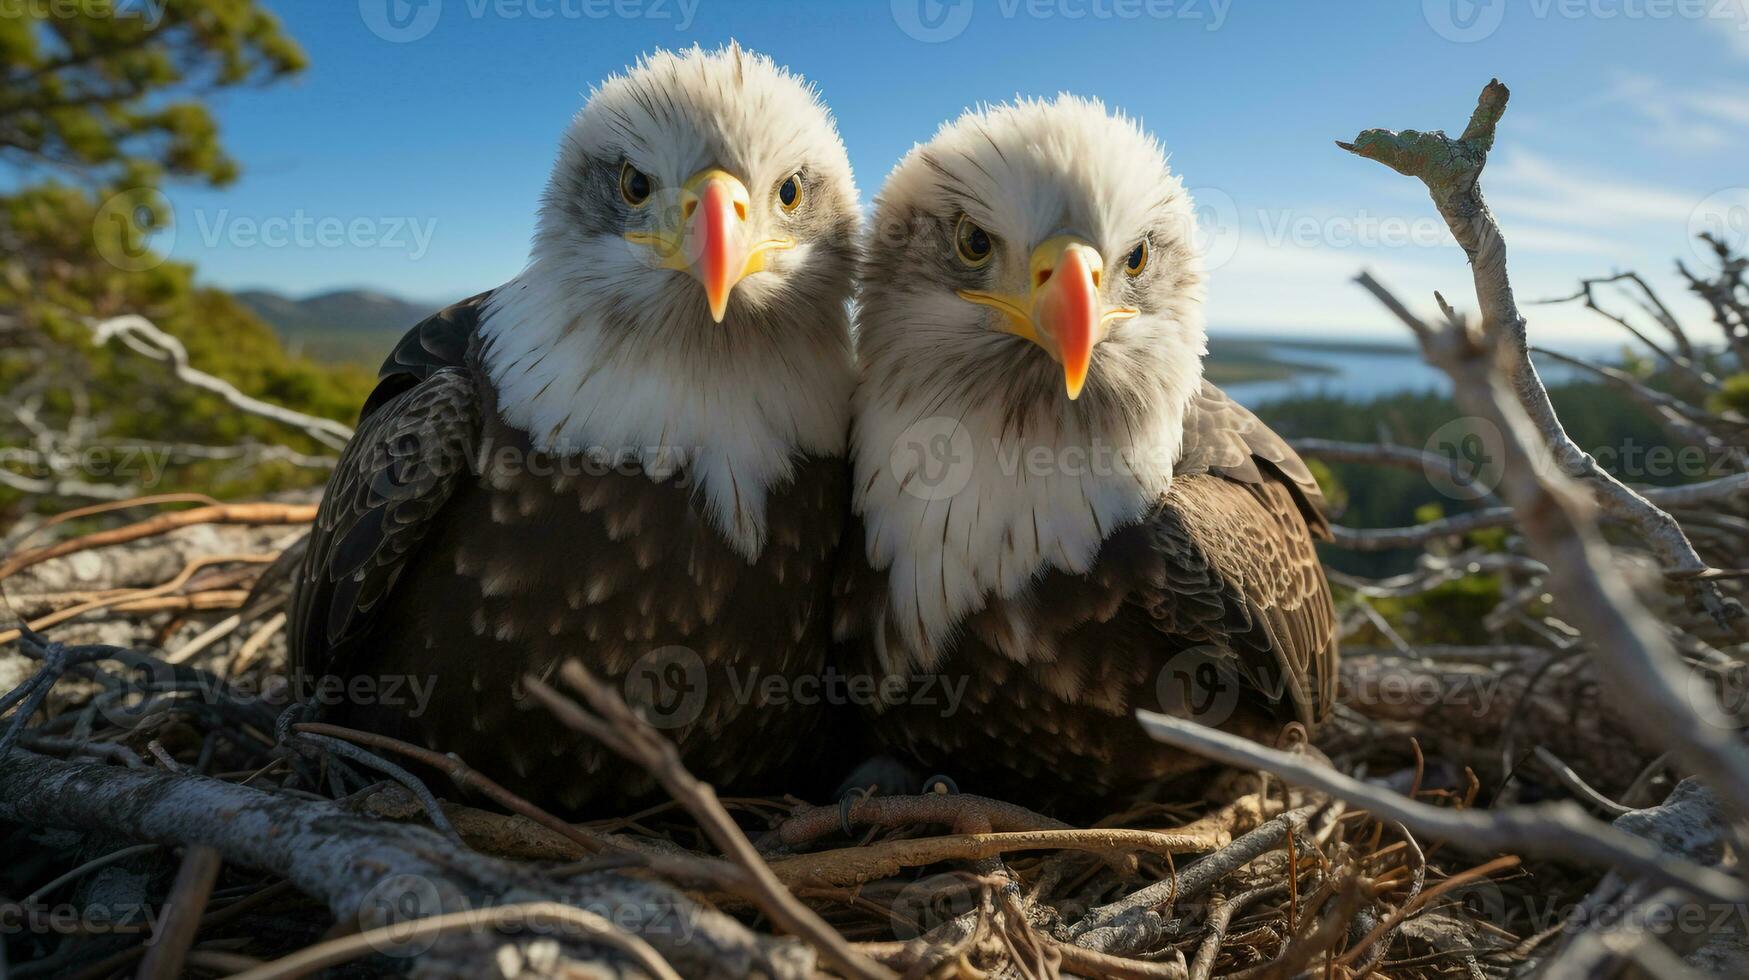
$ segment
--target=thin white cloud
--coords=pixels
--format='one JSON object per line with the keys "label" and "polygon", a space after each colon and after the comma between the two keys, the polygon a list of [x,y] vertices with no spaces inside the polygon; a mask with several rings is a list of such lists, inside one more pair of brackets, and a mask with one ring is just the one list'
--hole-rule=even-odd
{"label": "thin white cloud", "polygon": [[1529,151],[1511,150],[1498,160],[1489,162],[1489,202],[1498,210],[1520,216],[1586,228],[1630,226],[1649,221],[1667,227],[1685,225],[1703,195],[1584,172]]}
{"label": "thin white cloud", "polygon": [[1744,0],[1720,0],[1713,6],[1712,15],[1703,19],[1723,36],[1734,52],[1744,58],[1749,58],[1749,3]]}
{"label": "thin white cloud", "polygon": [[1674,84],[1644,74],[1627,74],[1619,77],[1613,85],[1598,97],[1597,104],[1628,111],[1639,118],[1640,124],[1634,131],[1642,143],[1662,149],[1690,153],[1713,151],[1744,144],[1744,126],[1749,126],[1749,97],[1738,91],[1715,87],[1689,80]]}
{"label": "thin white cloud", "polygon": [[[1439,290],[1461,311],[1473,312],[1475,305],[1468,266],[1456,247],[1372,249],[1271,245],[1266,237],[1248,228],[1230,259],[1210,273],[1209,321],[1214,332],[1262,328],[1333,339],[1352,337],[1407,339],[1403,326],[1352,281],[1363,270],[1371,272],[1423,317],[1438,319],[1432,292]],[[1533,300],[1573,293],[1582,278],[1605,275],[1620,269],[1639,269],[1697,337],[1713,337],[1706,308],[1689,296],[1671,267],[1672,256],[1633,246],[1604,235],[1521,221],[1503,211],[1499,216],[1508,241],[1514,284],[1536,341],[1632,342],[1628,335],[1578,304],[1530,305]],[[1637,316],[1633,304],[1622,298],[1611,308]]]}
{"label": "thin white cloud", "polygon": [[1508,224],[1511,244],[1515,251],[1534,252],[1565,255],[1601,256],[1614,259],[1628,250],[1628,246],[1619,241],[1590,233],[1577,232],[1525,222],[1511,222],[1509,214],[1502,213],[1499,218]]}
{"label": "thin white cloud", "polygon": [[1749,125],[1749,96],[1721,91],[1690,94],[1688,102],[1697,111],[1727,122],[1745,125]]}

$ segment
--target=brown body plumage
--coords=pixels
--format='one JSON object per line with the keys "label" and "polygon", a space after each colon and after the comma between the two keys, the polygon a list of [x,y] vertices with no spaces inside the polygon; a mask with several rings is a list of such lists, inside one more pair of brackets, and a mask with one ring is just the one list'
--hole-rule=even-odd
{"label": "brown body plumage", "polygon": [[[1334,610],[1312,540],[1326,530],[1318,488],[1306,466],[1281,439],[1202,378],[1204,272],[1190,200],[1154,138],[1096,103],[1067,97],[971,111],[902,160],[882,190],[860,286],[858,340],[861,373],[853,419],[854,515],[839,580],[835,627],[850,673],[869,672],[901,694],[873,703],[870,719],[887,747],[975,792],[1026,794],[1026,799],[1102,799],[1205,764],[1148,740],[1133,715],[1140,709],[1178,713],[1270,741],[1292,720],[1315,725],[1332,707],[1336,654]],[[933,675],[936,689],[963,689],[963,701],[948,706],[903,696]]]}
{"label": "brown body plumage", "polygon": [[652,791],[651,779],[555,721],[520,694],[522,674],[546,675],[572,655],[617,685],[681,746],[686,763],[730,788],[777,790],[777,770],[819,721],[818,711],[791,703],[765,705],[766,679],[817,675],[824,665],[830,554],[839,539],[845,495],[844,461],[814,458],[798,464],[793,480],[772,492],[770,543],[752,564],[732,549],[697,510],[683,474],[659,484],[642,473],[580,457],[551,457],[532,451],[527,434],[500,421],[479,360],[478,296],[416,326],[390,356],[354,443],[331,481],[309,543],[292,616],[292,669],[309,694],[327,677],[324,718],[457,754],[519,791],[572,808],[626,803]]}
{"label": "brown body plumage", "polygon": [[824,107],[797,77],[735,46],[655,55],[601,85],[567,131],[546,193],[530,263],[514,281],[418,324],[395,349],[330,482],[299,573],[290,623],[292,666],[327,718],[457,754],[529,798],[569,808],[617,809],[651,792],[651,777],[562,727],[525,696],[525,676],[546,677],[571,657],[615,685],[677,744],[691,771],[729,792],[784,790],[783,764],[815,748],[820,702],[797,697],[795,679],[820,675],[827,652],[830,567],[847,511],[845,444],[853,365],[847,310],[859,217],[848,162]]}
{"label": "brown body plumage", "polygon": [[[1327,535],[1322,496],[1306,465],[1281,439],[1211,385],[1205,385],[1188,416],[1183,454],[1169,493],[1142,520],[1111,532],[1087,573],[1048,572],[1017,595],[996,599],[966,619],[957,639],[940,657],[938,691],[965,681],[957,711],[901,699],[870,716],[881,741],[927,771],[954,774],[966,791],[1031,799],[1108,798],[1205,765],[1202,760],[1161,749],[1133,720],[1136,709],[1169,712],[1268,740],[1289,720],[1315,725],[1333,705],[1337,644],[1331,597],[1313,547],[1314,537]],[[887,627],[888,577],[868,566],[859,523],[851,524],[835,597],[835,622],[849,673],[884,674],[874,634]],[[1019,608],[1035,626],[1023,643],[1050,656],[1016,659],[1010,627]]]}

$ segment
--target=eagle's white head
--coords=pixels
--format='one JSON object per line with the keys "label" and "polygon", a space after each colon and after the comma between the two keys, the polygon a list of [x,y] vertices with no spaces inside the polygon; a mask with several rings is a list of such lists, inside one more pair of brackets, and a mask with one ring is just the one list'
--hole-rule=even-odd
{"label": "eagle's white head", "polygon": [[921,663],[992,593],[1011,598],[1048,567],[1085,572],[1110,530],[1140,518],[1166,490],[1182,439],[1185,408],[1201,384],[1205,277],[1190,199],[1157,142],[1133,121],[1092,101],[1066,96],[970,111],[903,159],[880,192],[859,295],[858,340],[862,378],[855,405],[856,509],[866,522],[868,556],[876,568],[891,568],[892,619]]}
{"label": "eagle's white head", "polygon": [[854,373],[847,313],[861,220],[849,161],[827,110],[810,86],[769,59],[732,43],[723,49],[654,53],[597,87],[566,132],[548,185],[528,267],[490,300],[485,323],[487,361],[505,420],[529,432],[537,448],[560,453],[640,454],[652,479],[666,479],[682,465],[720,531],[748,558],[757,556],[764,542],[766,492],[787,482],[798,454],[841,455]]}

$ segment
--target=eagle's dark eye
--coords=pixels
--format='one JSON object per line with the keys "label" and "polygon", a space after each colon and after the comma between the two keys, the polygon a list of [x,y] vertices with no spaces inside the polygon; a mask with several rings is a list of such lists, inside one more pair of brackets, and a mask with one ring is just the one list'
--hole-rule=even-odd
{"label": "eagle's dark eye", "polygon": [[647,202],[652,192],[652,183],[649,177],[626,162],[622,167],[620,178],[620,190],[625,201],[636,208]]}
{"label": "eagle's dark eye", "polygon": [[778,189],[777,194],[780,205],[785,212],[793,212],[799,207],[803,199],[803,187],[800,173],[795,173],[785,179]]}
{"label": "eagle's dark eye", "polygon": [[956,251],[962,262],[971,267],[979,267],[986,263],[993,252],[993,243],[988,233],[974,223],[967,216],[961,215],[956,230]]}
{"label": "eagle's dark eye", "polygon": [[1135,276],[1144,270],[1148,262],[1150,253],[1148,242],[1144,237],[1135,247],[1125,260],[1125,270],[1128,275]]}

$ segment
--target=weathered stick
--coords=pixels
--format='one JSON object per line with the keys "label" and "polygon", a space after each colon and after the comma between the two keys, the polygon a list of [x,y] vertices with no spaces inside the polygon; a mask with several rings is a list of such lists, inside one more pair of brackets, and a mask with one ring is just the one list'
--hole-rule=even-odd
{"label": "weathered stick", "polygon": [[208,506],[163,514],[132,524],[21,552],[0,564],[0,580],[36,564],[82,551],[126,543],[181,528],[203,524],[240,524],[263,525],[308,523],[315,518],[317,506],[258,502]]}
{"label": "weathered stick", "polygon": [[[1526,323],[1513,298],[1503,237],[1480,194],[1479,180],[1509,95],[1496,79],[1485,88],[1464,135],[1455,141],[1440,133],[1368,131],[1344,147],[1423,181],[1469,259],[1483,320],[1478,331],[1458,319],[1440,297],[1450,325],[1440,328],[1421,321],[1374,278],[1364,274],[1358,281],[1401,318],[1421,342],[1426,358],[1451,376],[1459,405],[1501,432],[1503,458],[1502,495],[1515,511],[1533,553],[1550,568],[1549,587],[1565,617],[1592,641],[1602,677],[1648,736],[1671,747],[1685,763],[1711,782],[1738,815],[1749,816],[1749,758],[1718,705],[1686,693],[1687,673],[1668,636],[1641,606],[1614,565],[1575,482],[1585,486],[1603,511],[1628,521],[1661,557],[1668,573],[1701,575],[1709,571],[1673,518],[1605,472],[1567,436],[1529,359]],[[1716,585],[1705,583],[1697,593],[1719,619],[1727,619]],[[1563,472],[1545,474],[1537,462],[1551,452]],[[1511,385],[1510,395],[1495,383],[1497,372]]]}
{"label": "weathered stick", "polygon": [[1749,901],[1749,887],[1731,876],[1687,862],[1647,842],[1589,818],[1579,806],[1569,801],[1489,810],[1457,810],[1423,804],[1317,764],[1301,756],[1266,748],[1243,738],[1170,716],[1140,710],[1137,716],[1150,735],[1160,741],[1226,765],[1268,772],[1293,785],[1312,788],[1365,810],[1381,820],[1395,821],[1421,835],[1443,841],[1460,850],[1484,856],[1510,852],[1536,855],[1541,858],[1615,870],[1726,902]]}
{"label": "weathered stick", "polygon": [[872,980],[895,978],[892,972],[855,950],[842,936],[785,888],[717,799],[712,787],[691,775],[680,760],[678,750],[574,659],[560,667],[560,677],[590,704],[593,715],[531,675],[524,678],[530,693],[567,726],[585,733],[649,771],[663,788],[692,815],[714,844],[749,876],[751,887],[745,897],[756,902],[786,931],[809,940],[834,967],[847,975]]}
{"label": "weathered stick", "polygon": [[614,875],[587,875],[558,881],[528,867],[460,850],[431,829],[361,817],[335,804],[272,794],[215,779],[130,770],[91,762],[57,760],[14,749],[0,763],[0,820],[97,831],[149,842],[211,846],[228,863],[283,875],[305,893],[322,898],[340,921],[353,923],[370,904],[403,894],[417,899],[423,914],[476,910],[504,903],[557,900],[581,907],[609,907],[686,976],[736,978],[760,971],[779,976],[807,976],[812,962],[793,942],[758,937],[728,917],[705,909],[661,883]]}
{"label": "weathered stick", "polygon": [[[1455,140],[1440,132],[1368,130],[1340,147],[1423,181],[1455,238],[1469,257],[1486,333],[1497,342],[1502,368],[1518,400],[1563,472],[1587,485],[1605,512],[1630,524],[1661,557],[1670,575],[1694,577],[1708,569],[1674,519],[1603,469],[1567,435],[1530,358],[1525,319],[1518,311],[1507,272],[1505,242],[1479,190],[1479,179],[1509,97],[1509,90],[1495,79],[1485,87],[1465,132]],[[1379,297],[1400,318],[1415,319],[1400,302]]]}

